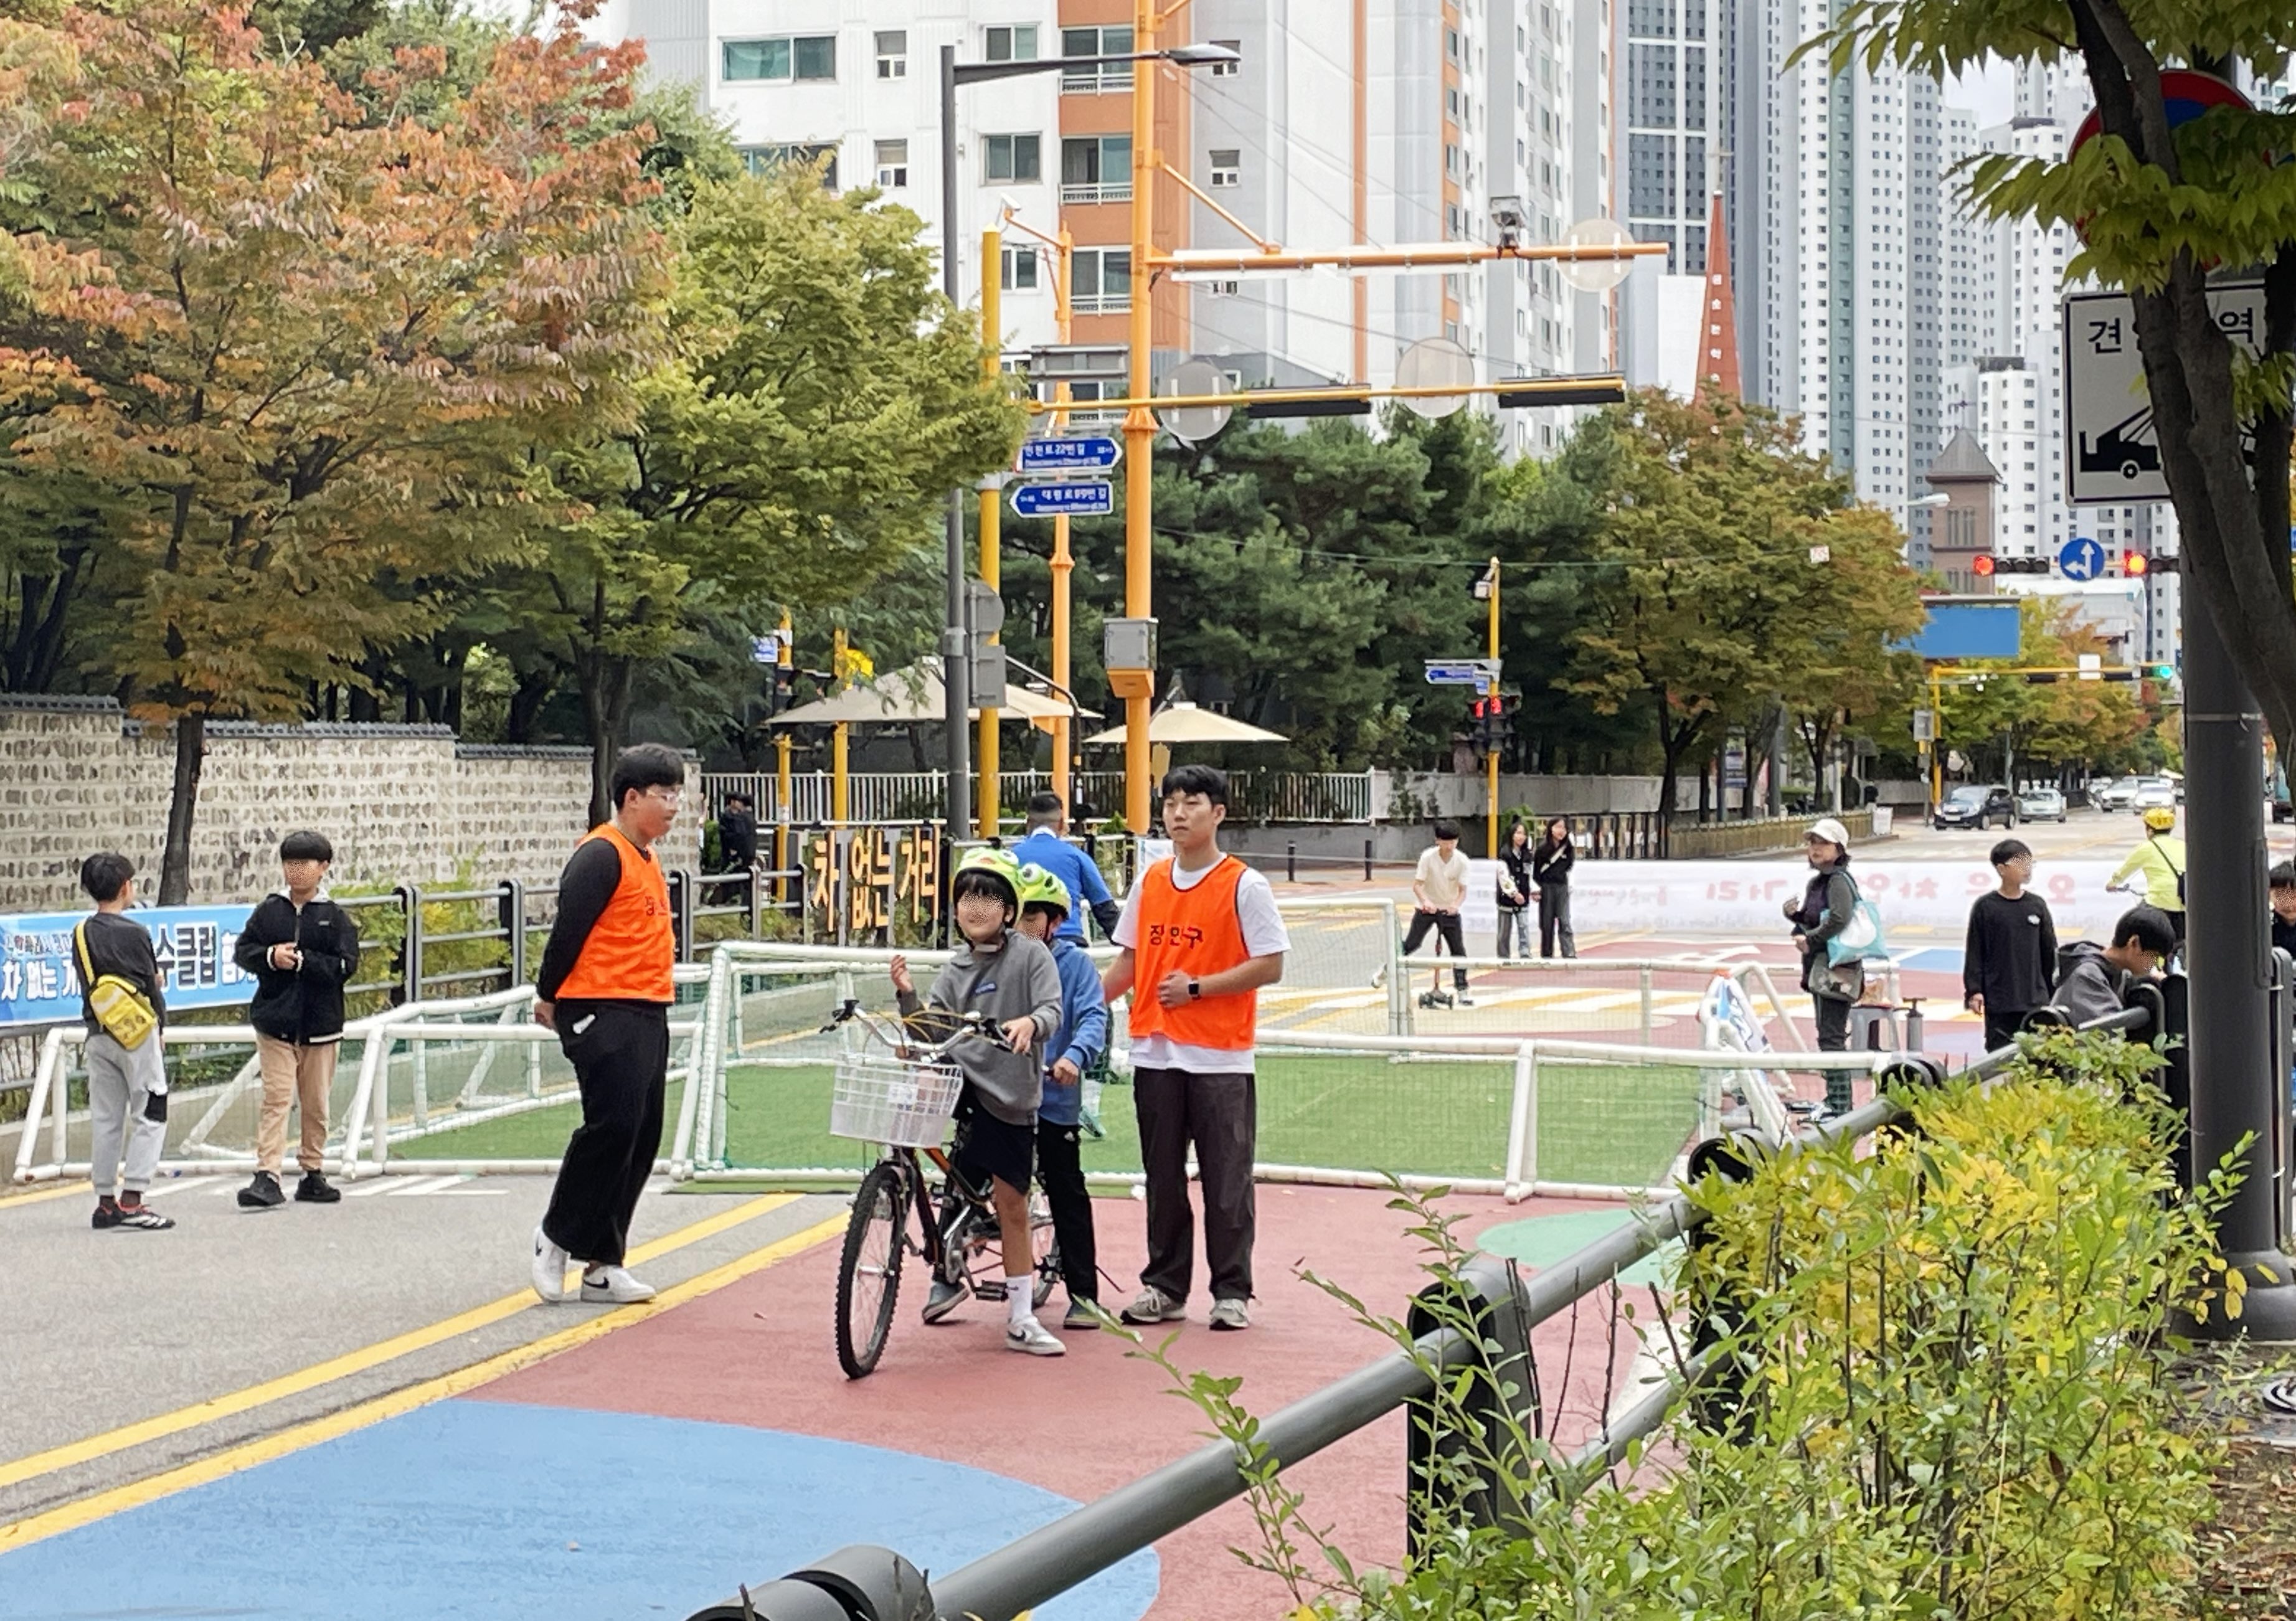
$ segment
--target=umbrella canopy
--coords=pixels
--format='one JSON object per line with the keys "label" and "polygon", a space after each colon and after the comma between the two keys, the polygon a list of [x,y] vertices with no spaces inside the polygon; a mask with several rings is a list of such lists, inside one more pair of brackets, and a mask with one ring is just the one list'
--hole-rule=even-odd
{"label": "umbrella canopy", "polygon": [[[1151,716],[1150,742],[1163,745],[1285,742],[1287,737],[1185,701],[1168,705]],[[1084,740],[1086,746],[1119,745],[1126,741],[1126,728],[1120,725]]]}
{"label": "umbrella canopy", "polygon": [[[946,698],[938,656],[927,656],[906,667],[778,715],[770,723],[775,726],[834,725],[899,725],[939,722],[945,718]],[[1071,709],[1053,699],[1008,684],[998,707],[1004,717],[1034,721],[1068,717]],[[1073,712],[1086,717],[1099,718],[1094,710],[1083,709]]]}

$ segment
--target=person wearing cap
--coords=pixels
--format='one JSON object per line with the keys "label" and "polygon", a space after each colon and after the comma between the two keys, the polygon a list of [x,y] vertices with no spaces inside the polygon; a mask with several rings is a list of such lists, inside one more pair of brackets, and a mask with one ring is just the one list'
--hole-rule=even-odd
{"label": "person wearing cap", "polygon": [[324,1175],[324,1150],[329,1130],[331,1093],[344,1023],[344,988],[359,962],[359,933],[349,915],[331,900],[324,885],[334,855],[331,843],[321,832],[302,830],[287,834],[279,848],[283,885],[256,905],[233,951],[234,962],[258,981],[250,1008],[263,1089],[257,1135],[258,1171],[236,1199],[243,1209],[274,1209],[286,1201],[281,1183],[289,1109],[299,1105],[299,1165],[302,1174],[293,1198],[299,1202],[332,1204],[341,1197]]}
{"label": "person wearing cap", "polygon": [[1096,1240],[1090,1193],[1081,1164],[1083,1077],[1105,1055],[1109,1019],[1099,974],[1083,946],[1061,932],[1072,904],[1064,879],[1048,869],[1031,864],[1021,867],[1021,930],[1051,949],[1062,990],[1061,1026],[1044,1048],[1044,1077],[1037,1128],[1037,1175],[1049,1207],[1070,1304],[1062,1329],[1087,1331],[1099,1328]]}
{"label": "person wearing cap", "polygon": [[[923,1015],[928,1008],[953,1013],[979,1013],[1001,1030],[1005,1046],[968,1038],[956,1042],[947,1055],[964,1076],[957,1107],[958,1133],[952,1162],[969,1183],[988,1182],[1003,1247],[1007,1349],[1039,1356],[1061,1356],[1066,1347],[1036,1318],[1034,1302],[1035,1264],[1027,1191],[1034,1170],[1043,1077],[1038,1055],[1061,1028],[1063,1000],[1061,976],[1048,947],[1018,929],[1022,890],[1020,864],[1006,851],[980,847],[966,854],[951,880],[951,903],[962,942],[923,998],[920,999],[905,955],[894,955],[889,970],[903,1016],[935,1036],[947,1027]],[[964,1298],[964,1289],[947,1277],[936,1277],[922,1315],[929,1324],[948,1318]]]}
{"label": "person wearing cap", "polygon": [[[1784,903],[1784,913],[1792,926],[1792,937],[1802,955],[1801,985],[1811,995],[1820,1051],[1847,1051],[1849,1011],[1862,989],[1862,977],[1850,963],[1834,966],[1829,961],[1825,945],[1849,925],[1857,900],[1857,888],[1849,874],[1849,833],[1840,820],[1829,817],[1816,822],[1805,835],[1806,856],[1813,872],[1801,899]],[[1827,1109],[1834,1113],[1845,1112],[1851,1103],[1848,1072],[1827,1072]]]}
{"label": "person wearing cap", "polygon": [[579,1086],[583,1115],[565,1150],[546,1211],[533,1237],[532,1287],[545,1302],[562,1299],[569,1261],[585,1262],[579,1291],[582,1301],[621,1306],[652,1298],[655,1292],[623,1265],[634,1212],[659,1154],[663,1126],[676,949],[667,878],[654,846],[670,831],[684,799],[685,762],[677,751],[660,744],[639,744],[620,752],[609,780],[613,815],[582,839],[561,874],[555,917],[535,981],[534,1018],[556,1033]]}
{"label": "person wearing cap", "polygon": [[2177,815],[2170,807],[2156,806],[2144,811],[2141,817],[2148,833],[2108,880],[2108,888],[2122,888],[2133,874],[2141,874],[2144,880],[2142,900],[2167,915],[2178,942],[2185,938],[2184,878],[2186,868],[2186,852],[2184,841],[2173,836]]}

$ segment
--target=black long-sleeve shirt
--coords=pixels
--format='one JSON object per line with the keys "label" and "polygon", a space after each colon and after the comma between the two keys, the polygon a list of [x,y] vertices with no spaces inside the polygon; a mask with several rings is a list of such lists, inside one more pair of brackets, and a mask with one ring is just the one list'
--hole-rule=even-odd
{"label": "black long-sleeve shirt", "polygon": [[1965,942],[1964,978],[1965,995],[1983,995],[1988,1011],[2005,1013],[2027,1011],[2048,1003],[2054,982],[2058,947],[2053,917],[2045,900],[2029,891],[2013,900],[1996,891],[1980,896],[1972,907]]}
{"label": "black long-sleeve shirt", "polygon": [[[573,970],[592,930],[619,888],[623,873],[619,847],[610,839],[597,838],[580,844],[562,871],[557,895],[557,908],[535,982],[538,1000],[555,1003],[562,986]],[[654,859],[650,850],[644,858]]]}
{"label": "black long-sleeve shirt", "polygon": [[723,870],[732,872],[745,871],[754,866],[758,857],[758,824],[755,816],[747,811],[722,811],[718,819]]}
{"label": "black long-sleeve shirt", "polygon": [[1539,887],[1567,885],[1577,857],[1575,846],[1566,841],[1559,844],[1543,839],[1538,846],[1532,858],[1532,880]]}
{"label": "black long-sleeve shirt", "polygon": [[[91,973],[83,976],[83,1022],[91,1032],[102,1028],[88,999],[94,980],[108,976],[119,976],[142,994],[164,1025],[165,1009],[160,974],[149,931],[127,914],[98,912],[83,922]],[[78,948],[74,947],[74,967],[78,969]]]}

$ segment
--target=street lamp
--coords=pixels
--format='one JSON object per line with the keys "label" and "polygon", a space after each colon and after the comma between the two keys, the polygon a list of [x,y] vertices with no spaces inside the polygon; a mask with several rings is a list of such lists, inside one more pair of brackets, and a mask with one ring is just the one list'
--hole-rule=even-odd
{"label": "street lamp", "polygon": [[[963,86],[1041,73],[1163,60],[1187,68],[1240,62],[1240,53],[1226,46],[1198,44],[1139,53],[958,64],[954,45],[943,45],[939,52],[944,291],[952,305],[962,307],[957,209],[956,90]],[[965,581],[963,489],[950,493],[946,528],[946,621],[941,641],[946,708],[947,788],[945,811],[952,838],[966,826],[971,805],[970,675],[964,615]],[[998,266],[983,265],[984,276],[999,274]],[[983,332],[984,342],[999,342],[999,333]]]}

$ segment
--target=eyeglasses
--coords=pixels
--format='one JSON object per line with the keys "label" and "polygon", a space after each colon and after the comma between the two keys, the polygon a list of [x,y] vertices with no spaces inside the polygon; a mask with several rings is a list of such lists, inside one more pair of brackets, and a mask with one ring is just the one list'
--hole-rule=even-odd
{"label": "eyeglasses", "polygon": [[654,798],[668,808],[675,810],[681,806],[684,796],[684,789],[652,787],[645,790],[649,797]]}

